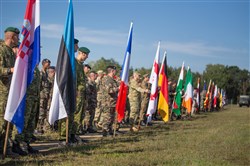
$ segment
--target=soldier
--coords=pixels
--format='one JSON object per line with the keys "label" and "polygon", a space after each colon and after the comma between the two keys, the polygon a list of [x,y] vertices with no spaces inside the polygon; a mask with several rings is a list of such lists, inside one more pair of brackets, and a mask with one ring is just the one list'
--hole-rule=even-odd
{"label": "soldier", "polygon": [[113,128],[112,128],[115,117],[115,109],[118,92],[118,90],[119,88],[117,83],[113,77],[115,76],[116,72],[116,67],[114,66],[108,66],[107,69],[107,75],[105,78],[103,87],[102,92],[103,90],[103,97],[104,101],[102,102],[103,112],[103,117],[102,132],[104,137],[106,137],[108,133],[111,135],[113,135]]}
{"label": "soldier", "polygon": [[138,131],[138,128],[135,127],[136,120],[137,120],[140,108],[141,94],[142,93],[149,93],[149,91],[150,90],[146,89],[145,90],[140,87],[140,82],[139,84],[140,78],[140,74],[138,72],[134,72],[133,74],[133,78],[130,80],[129,89],[129,94],[128,96],[130,104],[131,109],[130,112],[129,120],[130,126],[131,126],[130,131]]}
{"label": "soldier", "polygon": [[[14,65],[16,57],[12,49],[13,46],[18,45],[20,31],[16,28],[12,27],[8,27],[4,32],[4,42],[2,39],[0,42],[0,94],[1,92],[0,99],[0,152],[3,148],[3,147],[6,129],[7,123],[4,119],[4,115],[7,102],[8,95],[12,76],[14,69]],[[8,144],[7,153],[11,153],[10,146],[10,144]],[[13,130],[10,130],[10,136],[12,131]],[[21,152],[20,146],[18,150],[20,150]],[[15,146],[13,143],[13,147]]]}
{"label": "soldier", "polygon": [[92,71],[89,73],[89,77],[88,82],[86,88],[86,92],[87,106],[85,114],[85,118],[84,119],[86,127],[87,132],[91,133],[95,133],[97,131],[93,129],[93,123],[95,112],[95,111],[97,104],[97,90],[95,81],[96,79],[96,72]]}
{"label": "soldier", "polygon": [[103,93],[102,89],[103,89],[104,72],[101,70],[100,70],[97,72],[98,76],[95,82],[96,82],[97,94],[97,106],[95,112],[94,122],[94,126],[97,128],[101,127],[102,123],[101,116],[103,109],[101,102],[102,103],[103,101]]}
{"label": "soldier", "polygon": [[[141,93],[141,103],[140,116],[140,120],[139,122],[141,126],[145,126],[146,124],[145,125],[146,118],[145,116],[147,109],[150,96],[150,94],[145,92]],[[143,77],[144,78],[141,84],[142,89],[150,91],[149,75],[150,74],[144,74]]]}
{"label": "soldier", "polygon": [[40,107],[38,120],[37,131],[38,134],[42,134],[49,129],[48,116],[48,104],[49,96],[52,85],[50,81],[49,80],[47,70],[50,66],[50,62],[51,63],[49,59],[43,59],[42,64],[42,68],[40,72]]}
{"label": "soldier", "polygon": [[90,65],[86,64],[84,64],[83,70],[84,70],[86,81],[87,83],[87,76],[88,74],[91,69]]}
{"label": "soldier", "polygon": [[74,39],[74,52],[78,52],[76,51],[79,49],[78,42],[79,44],[79,40],[78,39]]}
{"label": "soldier", "polygon": [[83,70],[83,62],[87,59],[90,52],[90,51],[88,48],[84,47],[80,47],[78,50],[78,54],[75,61],[76,69],[76,75],[77,79],[76,88],[76,109],[74,117],[74,121],[76,125],[76,127],[74,131],[72,132],[71,139],[72,142],[77,142],[81,141],[80,137],[75,135],[78,134],[84,134],[82,133],[83,127],[82,122],[84,117],[86,101],[86,78],[85,74]]}

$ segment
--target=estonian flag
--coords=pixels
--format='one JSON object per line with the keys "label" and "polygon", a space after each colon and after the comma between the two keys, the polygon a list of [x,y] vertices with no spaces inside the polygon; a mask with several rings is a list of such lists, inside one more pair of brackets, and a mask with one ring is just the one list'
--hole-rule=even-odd
{"label": "estonian flag", "polygon": [[56,70],[53,93],[51,105],[49,112],[49,123],[52,125],[57,120],[67,117],[68,114],[75,111],[76,95],[75,96],[76,80],[75,67],[74,44],[74,26],[73,11],[73,7],[72,0],[69,0],[69,4],[66,21],[65,26],[64,33],[62,37],[60,48],[57,61]]}

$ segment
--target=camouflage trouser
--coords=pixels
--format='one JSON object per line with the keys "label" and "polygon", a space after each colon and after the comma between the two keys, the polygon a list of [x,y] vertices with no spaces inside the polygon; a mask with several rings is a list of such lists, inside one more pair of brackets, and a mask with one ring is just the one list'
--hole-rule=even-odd
{"label": "camouflage trouser", "polygon": [[131,110],[130,111],[129,122],[132,127],[136,122],[139,115],[137,114],[139,114],[140,104],[139,102],[135,101],[130,101],[130,106]]}
{"label": "camouflage trouser", "polygon": [[[3,148],[5,138],[7,125],[7,121],[4,120],[4,115],[6,107],[8,94],[3,92],[0,92],[1,93],[0,98],[0,152]],[[10,122],[9,134],[8,138],[12,138],[13,125]],[[8,145],[9,147],[9,144]]]}
{"label": "camouflage trouser", "polygon": [[125,117],[124,119],[126,123],[129,122],[130,110],[130,103],[128,97],[126,103]]}
{"label": "camouflage trouser", "polygon": [[86,101],[84,96],[80,97],[77,97],[76,100],[76,111],[74,115],[74,121],[76,125],[75,132],[78,133],[81,129],[82,131],[83,125],[83,120],[85,116]]}
{"label": "camouflage trouser", "polygon": [[108,107],[104,107],[102,117],[103,115],[103,123],[102,128],[103,126],[103,131],[110,131],[114,130],[112,128],[115,118],[115,107],[110,107],[112,108]]}
{"label": "camouflage trouser", "polygon": [[145,120],[145,115],[147,110],[148,104],[148,100],[142,100],[140,112],[140,118],[139,116],[140,119],[138,120],[143,121]]}
{"label": "camouflage trouser", "polygon": [[[74,121],[74,113],[70,113],[68,116],[68,121],[69,125],[68,123],[69,136],[72,134],[76,134],[76,128],[77,126],[75,122]],[[66,119],[66,118],[59,121],[60,135],[62,136],[66,136]]]}
{"label": "camouflage trouser", "polygon": [[102,116],[101,115],[103,111],[103,109],[101,105],[101,101],[99,101],[98,100],[97,105],[95,112],[94,119],[95,122],[99,122],[100,121]]}
{"label": "camouflage trouser", "polygon": [[88,110],[88,108],[85,112],[84,122],[84,126],[86,126],[86,129],[92,129],[93,127],[93,122],[95,114],[95,108],[91,109]]}
{"label": "camouflage trouser", "polygon": [[48,131],[50,128],[50,126],[48,122],[48,102],[49,98],[48,97],[46,98],[43,97],[47,97],[45,96],[47,95],[43,96],[42,97],[40,100],[40,105],[39,114],[37,127],[38,131],[45,132],[43,131]]}
{"label": "camouflage trouser", "polygon": [[32,136],[36,126],[36,118],[38,111],[39,105],[38,98],[36,97],[31,96],[26,98],[26,105],[24,121],[24,126],[23,130],[21,134],[16,134],[15,137],[15,141],[19,142],[23,141],[26,142],[30,142],[32,138]]}

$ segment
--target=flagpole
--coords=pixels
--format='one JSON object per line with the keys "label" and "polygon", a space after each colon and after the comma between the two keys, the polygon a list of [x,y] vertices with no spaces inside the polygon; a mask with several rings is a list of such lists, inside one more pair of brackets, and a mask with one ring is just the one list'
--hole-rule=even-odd
{"label": "flagpole", "polygon": [[2,159],[4,160],[6,156],[7,143],[8,139],[9,131],[10,123],[8,120],[7,125],[7,127],[6,132],[4,144],[3,153]]}
{"label": "flagpole", "polygon": [[117,111],[115,111],[115,123],[114,128],[113,137],[115,137],[117,125],[118,120],[117,117]]}
{"label": "flagpole", "polygon": [[69,124],[68,117],[66,117],[66,146],[68,144],[69,138]]}

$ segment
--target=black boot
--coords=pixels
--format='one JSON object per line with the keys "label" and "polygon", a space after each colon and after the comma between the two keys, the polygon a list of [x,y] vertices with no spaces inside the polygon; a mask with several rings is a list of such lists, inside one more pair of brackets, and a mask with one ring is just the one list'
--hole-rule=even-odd
{"label": "black boot", "polygon": [[32,154],[36,154],[40,152],[39,151],[31,147],[29,143],[27,143],[27,148],[28,152]]}
{"label": "black boot", "polygon": [[21,148],[19,143],[17,142],[13,142],[12,148],[12,152],[17,153],[22,156],[24,156],[28,154],[28,153],[22,150],[22,148]]}

